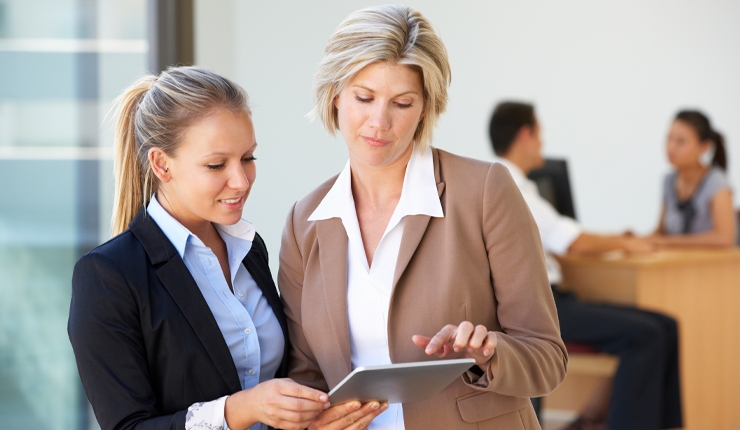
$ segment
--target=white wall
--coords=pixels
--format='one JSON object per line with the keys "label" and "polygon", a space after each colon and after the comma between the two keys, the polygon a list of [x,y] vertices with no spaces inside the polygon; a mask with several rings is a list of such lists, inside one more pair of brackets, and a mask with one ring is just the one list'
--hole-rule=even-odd
{"label": "white wall", "polygon": [[[662,148],[669,123],[679,107],[695,107],[704,110],[729,142],[730,178],[735,190],[740,187],[740,3],[721,0],[691,1],[645,0],[489,2],[407,1],[430,19],[448,48],[453,74],[449,107],[437,130],[434,145],[465,156],[491,160],[486,126],[494,104],[504,98],[535,102],[543,128],[546,154],[569,159],[577,213],[586,228],[602,231],[616,231],[628,228],[647,233],[656,225],[659,210],[661,177],[669,170]],[[251,97],[258,143],[258,180],[245,210],[245,217],[255,223],[272,253],[271,267],[276,271],[281,229],[291,204],[343,167],[347,156],[342,142],[325,133],[319,122],[311,124],[303,117],[312,107],[311,79],[327,39],[346,14],[373,3],[357,1],[290,1],[196,0],[196,62],[231,77],[245,87]]]}

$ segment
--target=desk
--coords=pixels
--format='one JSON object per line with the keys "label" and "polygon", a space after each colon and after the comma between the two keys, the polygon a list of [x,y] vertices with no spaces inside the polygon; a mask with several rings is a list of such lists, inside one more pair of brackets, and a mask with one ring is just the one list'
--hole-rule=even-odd
{"label": "desk", "polygon": [[740,250],[670,250],[653,254],[608,260],[596,257],[567,256],[560,259],[563,272],[563,288],[574,292],[583,300],[628,304],[665,313],[678,320],[682,393],[685,430],[710,429],[740,429]]}

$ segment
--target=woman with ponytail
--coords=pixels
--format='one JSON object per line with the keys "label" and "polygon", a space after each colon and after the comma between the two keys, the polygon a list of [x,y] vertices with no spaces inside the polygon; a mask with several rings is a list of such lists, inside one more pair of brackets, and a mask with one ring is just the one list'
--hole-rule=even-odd
{"label": "woman with ponytail", "polygon": [[115,140],[115,208],[112,222],[113,238],[80,259],[74,268],[72,297],[68,328],[83,386],[102,429],[263,429],[268,426],[303,430],[328,406],[326,394],[283,378],[287,372],[289,344],[285,315],[270,273],[266,246],[251,224],[242,218],[242,209],[256,176],[254,153],[257,145],[246,93],[238,85],[210,71],[194,67],[180,67],[140,79],[118,98]]}
{"label": "woman with ponytail", "polygon": [[668,174],[665,179],[663,191],[663,208],[658,228],[651,239],[659,246],[696,246],[729,247],[735,243],[736,225],[730,186],[726,178],[727,159],[723,135],[713,130],[708,118],[699,111],[684,110],[678,113],[672,123],[666,145],[668,158],[675,171]]}

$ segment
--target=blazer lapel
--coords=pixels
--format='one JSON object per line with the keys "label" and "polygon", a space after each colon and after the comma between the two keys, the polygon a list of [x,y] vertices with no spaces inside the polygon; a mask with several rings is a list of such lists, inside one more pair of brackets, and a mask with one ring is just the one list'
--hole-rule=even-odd
{"label": "blazer lapel", "polygon": [[267,264],[267,255],[263,256],[261,250],[256,248],[256,237],[251,249],[243,261],[244,266],[251,275],[262,292],[268,303],[272,309],[280,325],[284,339],[284,351],[280,366],[275,376],[279,378],[287,376],[289,363],[290,341],[288,331],[287,322],[281,301]]}
{"label": "blazer lapel", "polygon": [[287,340],[287,327],[286,320],[282,305],[271,275],[267,266],[265,257],[261,255],[261,251],[253,246],[243,261],[244,266],[250,273],[277,317],[283,332]]}
{"label": "blazer lapel", "polygon": [[324,287],[325,303],[333,334],[337,342],[345,369],[331,369],[341,375],[338,380],[340,380],[351,371],[351,357],[348,322],[347,299],[347,284],[348,276],[347,272],[348,238],[340,218],[332,218],[317,222],[317,234],[319,245],[319,256]]}
{"label": "blazer lapel", "polygon": [[169,293],[188,321],[229,388],[233,392],[241,391],[241,386],[232,357],[215,319],[192,276],[174,247],[154,221],[141,209],[129,227],[144,247],[156,271],[157,276]]}
{"label": "blazer lapel", "polygon": [[[392,287],[394,291],[397,284],[414,254],[429,224],[431,217],[427,215],[412,215],[407,216],[401,241],[398,257],[394,274]],[[434,167],[434,174],[437,185],[438,195],[441,198],[446,184],[440,180],[440,170],[438,153],[436,149],[432,148]]]}

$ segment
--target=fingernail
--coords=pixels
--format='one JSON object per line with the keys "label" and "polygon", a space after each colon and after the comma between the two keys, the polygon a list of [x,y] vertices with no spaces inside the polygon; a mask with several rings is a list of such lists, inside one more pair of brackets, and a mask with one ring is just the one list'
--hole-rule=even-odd
{"label": "fingernail", "polygon": [[324,403],[324,409],[328,409],[330,407],[330,403],[329,402],[325,402],[327,403]]}
{"label": "fingernail", "polygon": [[352,408],[356,410],[360,408],[361,406],[362,405],[358,402],[356,402],[352,404]]}
{"label": "fingernail", "polygon": [[489,356],[491,353],[491,351],[487,349],[485,350],[484,351],[484,356]]}
{"label": "fingernail", "polygon": [[376,402],[374,402],[371,406],[372,410],[376,410],[381,406]]}
{"label": "fingernail", "polygon": [[388,409],[389,408],[389,404],[388,403],[384,403],[386,404],[383,404],[382,409],[384,411]]}
{"label": "fingernail", "polygon": [[326,395],[320,395],[320,401],[324,402],[328,402],[328,396]]}

